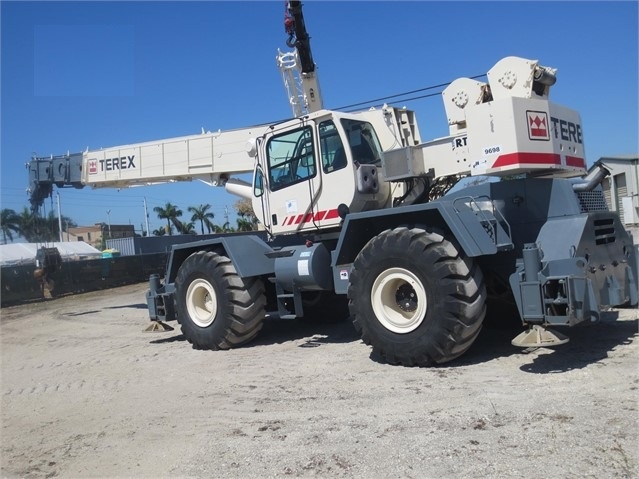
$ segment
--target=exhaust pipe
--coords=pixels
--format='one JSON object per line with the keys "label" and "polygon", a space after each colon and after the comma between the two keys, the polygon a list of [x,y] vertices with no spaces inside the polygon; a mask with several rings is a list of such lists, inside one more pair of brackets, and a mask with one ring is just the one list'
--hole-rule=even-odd
{"label": "exhaust pipe", "polygon": [[597,164],[598,169],[593,171],[590,175],[584,178],[585,181],[579,183],[575,183],[572,185],[575,192],[584,192],[591,191],[603,181],[603,179],[610,175],[610,171],[601,164]]}

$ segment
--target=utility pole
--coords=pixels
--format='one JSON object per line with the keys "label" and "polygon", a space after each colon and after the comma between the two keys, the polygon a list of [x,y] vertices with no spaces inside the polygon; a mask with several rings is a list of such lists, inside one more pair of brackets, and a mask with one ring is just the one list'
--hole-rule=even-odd
{"label": "utility pole", "polygon": [[147,237],[150,236],[149,224],[148,217],[149,219],[147,208],[146,197],[144,197],[144,207],[145,217],[146,231],[146,235]]}
{"label": "utility pole", "polygon": [[59,242],[63,242],[62,221],[61,217],[60,196],[59,192],[57,192],[57,202],[58,216],[59,236]]}
{"label": "utility pole", "polygon": [[110,214],[111,210],[110,209],[106,211],[108,220],[108,227],[109,239],[111,239],[111,229],[110,218]]}

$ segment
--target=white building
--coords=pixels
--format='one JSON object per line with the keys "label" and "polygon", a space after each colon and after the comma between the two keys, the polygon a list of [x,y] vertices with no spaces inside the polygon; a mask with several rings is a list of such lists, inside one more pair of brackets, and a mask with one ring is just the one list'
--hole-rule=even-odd
{"label": "white building", "polygon": [[[610,171],[610,175],[603,180],[602,185],[607,204],[610,210],[618,212],[622,223],[633,235],[635,244],[639,243],[639,155],[628,155],[612,157],[602,157],[596,164],[601,163]],[[593,166],[591,170],[597,167]]]}

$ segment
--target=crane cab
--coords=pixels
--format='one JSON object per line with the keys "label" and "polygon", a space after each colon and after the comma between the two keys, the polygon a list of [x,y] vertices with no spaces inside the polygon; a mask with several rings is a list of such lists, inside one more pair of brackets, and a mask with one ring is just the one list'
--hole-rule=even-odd
{"label": "crane cab", "polygon": [[257,142],[257,157],[253,185],[253,208],[259,220],[273,234],[309,231],[337,227],[341,221],[340,213],[371,210],[387,207],[391,201],[390,185],[381,178],[383,150],[372,124],[353,115],[343,114],[324,110],[311,115],[275,126]]}

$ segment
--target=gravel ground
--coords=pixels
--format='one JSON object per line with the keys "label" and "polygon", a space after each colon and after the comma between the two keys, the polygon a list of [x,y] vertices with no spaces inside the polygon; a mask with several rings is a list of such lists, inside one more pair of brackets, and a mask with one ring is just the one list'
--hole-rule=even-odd
{"label": "gravel ground", "polygon": [[554,350],[542,349],[526,352],[509,345],[516,332],[485,327],[471,351],[455,362],[437,368],[406,368],[387,365],[373,357],[348,322],[333,324],[267,319],[259,338],[249,345],[232,351],[206,352],[193,350],[178,330],[160,333],[142,332],[149,323],[144,297],[145,284],[1,309],[2,477],[207,477],[260,478],[276,477],[463,478],[556,477],[639,478],[638,405],[639,369],[638,310],[612,310],[600,324],[568,330],[571,342]]}

